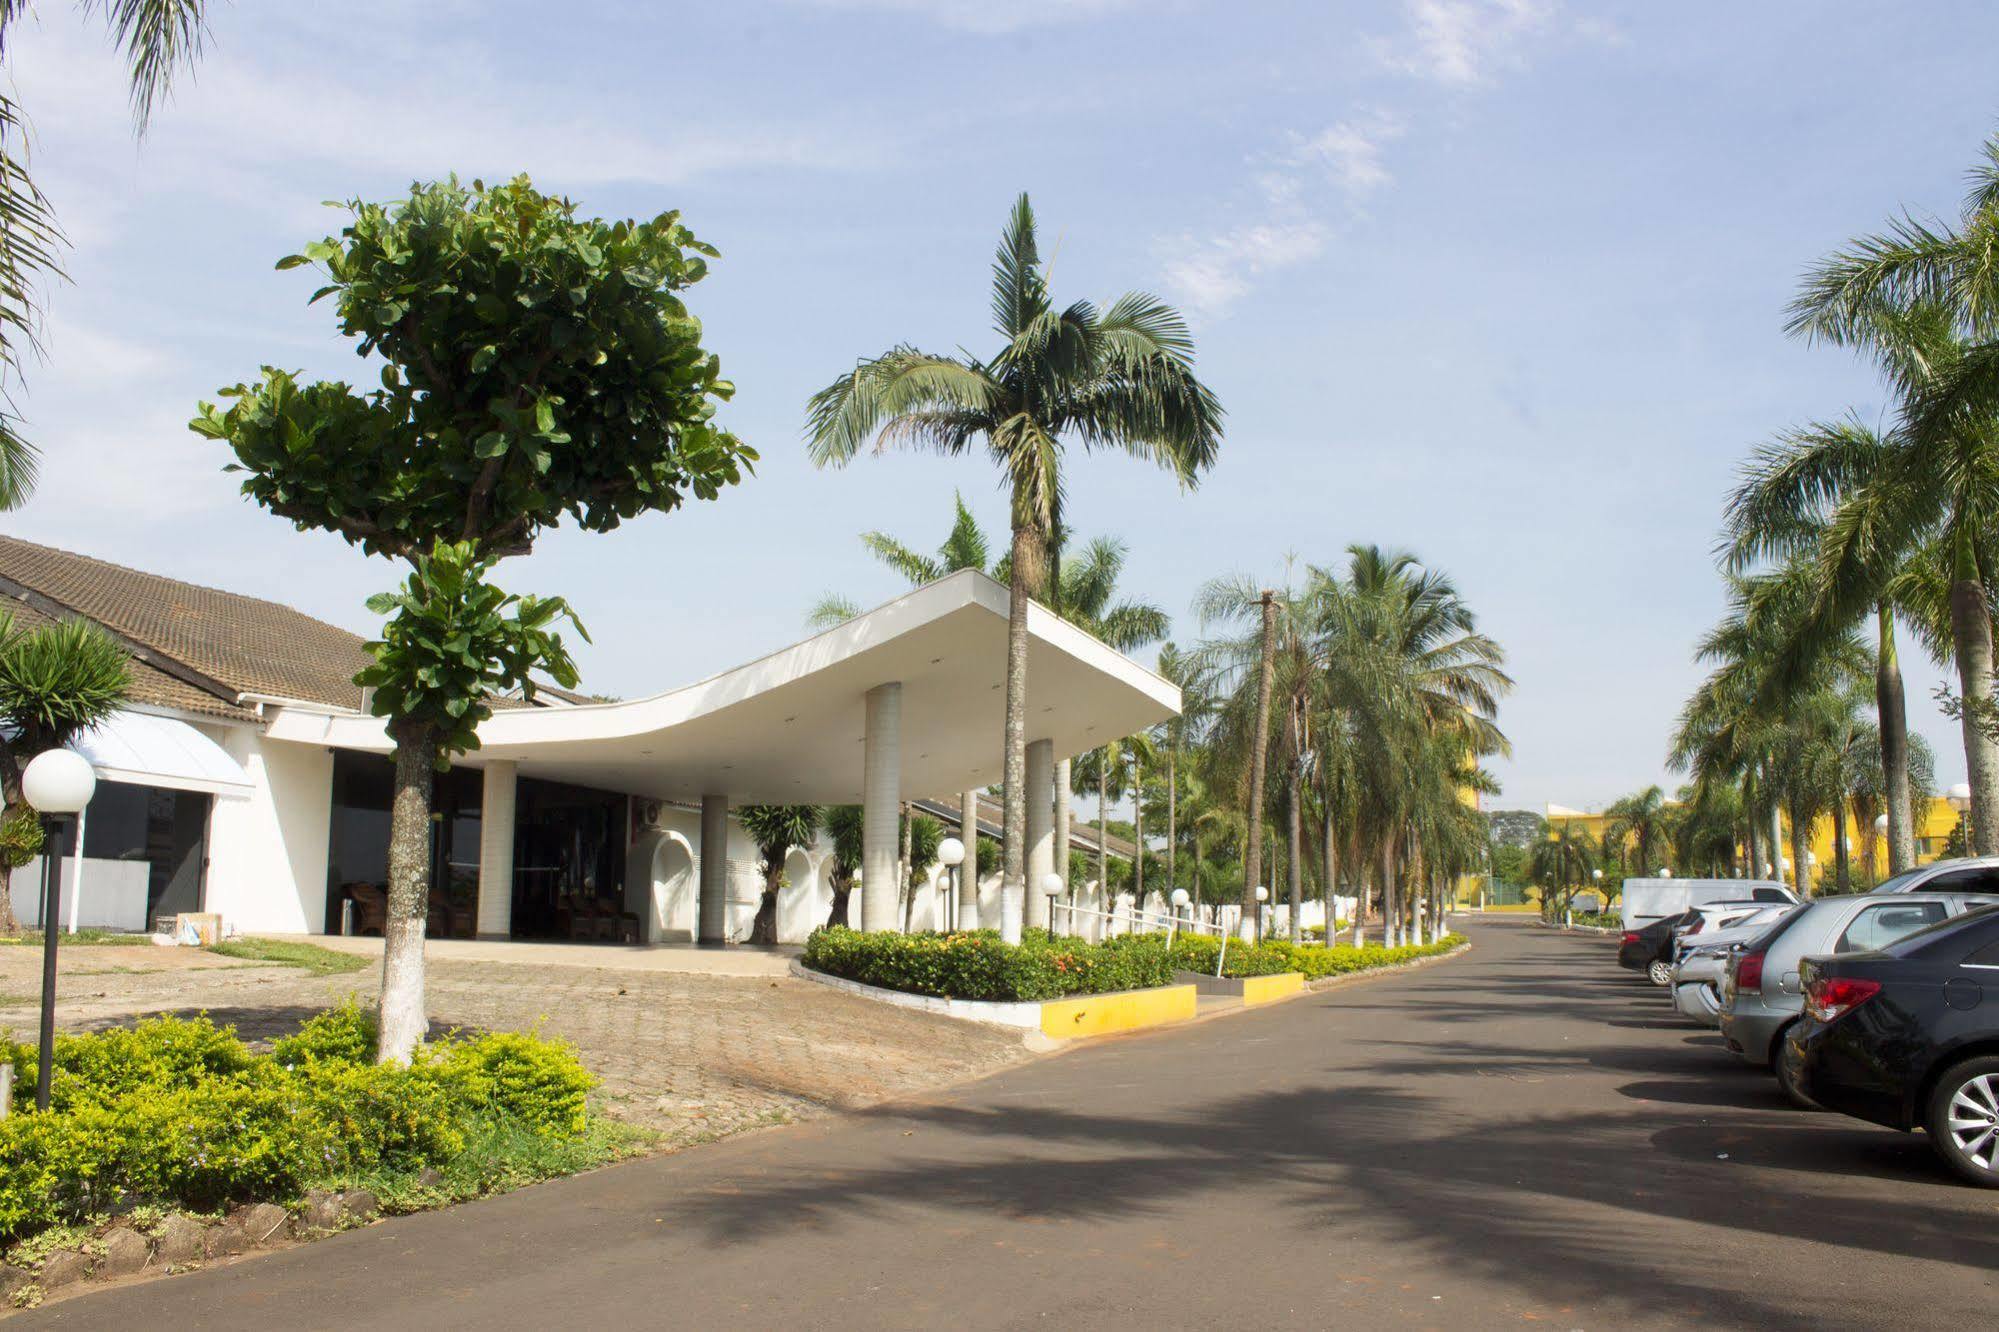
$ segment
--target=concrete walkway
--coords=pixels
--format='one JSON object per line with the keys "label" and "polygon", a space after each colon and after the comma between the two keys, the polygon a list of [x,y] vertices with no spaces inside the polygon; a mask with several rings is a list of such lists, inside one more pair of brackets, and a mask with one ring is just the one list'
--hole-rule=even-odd
{"label": "concrete walkway", "polygon": [[[786,977],[790,961],[803,951],[796,945],[705,947],[689,944],[632,945],[609,943],[575,943],[548,941],[426,939],[426,956],[435,961],[583,967],[623,972],[750,977]],[[380,959],[384,947],[381,938],[328,935],[291,936],[338,951]]]}
{"label": "concrete walkway", "polygon": [[1727,1057],[1713,1035],[1672,1021],[1657,991],[1615,966],[1606,940],[1473,920],[1469,955],[1212,1021],[1096,1043],[1007,1070],[946,1095],[749,1135],[183,1277],[79,1297],[23,1316],[26,1327],[681,1328],[1468,1328],[1961,1328],[1990,1326],[1999,1300],[1999,1219],[1993,1194],[1952,1183],[1920,1140],[1783,1105],[1769,1076]]}

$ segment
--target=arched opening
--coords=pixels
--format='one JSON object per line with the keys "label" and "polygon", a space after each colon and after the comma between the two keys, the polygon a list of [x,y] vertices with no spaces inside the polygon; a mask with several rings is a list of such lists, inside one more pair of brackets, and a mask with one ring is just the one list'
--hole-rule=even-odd
{"label": "arched opening", "polygon": [[698,882],[694,857],[688,843],[677,834],[663,834],[651,855],[649,911],[645,917],[647,940],[654,942],[692,942],[698,923]]}
{"label": "arched opening", "polygon": [[801,943],[811,931],[824,922],[830,903],[830,894],[822,893],[817,861],[805,848],[793,847],[787,855],[785,863],[785,885],[780,889],[777,908],[777,939],[783,943]]}

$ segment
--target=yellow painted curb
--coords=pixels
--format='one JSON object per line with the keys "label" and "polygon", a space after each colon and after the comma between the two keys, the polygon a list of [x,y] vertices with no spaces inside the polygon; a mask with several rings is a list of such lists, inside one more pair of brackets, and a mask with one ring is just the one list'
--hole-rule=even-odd
{"label": "yellow painted curb", "polygon": [[1304,989],[1305,978],[1302,973],[1292,972],[1245,978],[1242,982],[1242,999],[1245,1007],[1274,1002],[1300,992]]}
{"label": "yellow painted curb", "polygon": [[1088,996],[1044,1003],[1041,1007],[1041,1030],[1044,1035],[1059,1038],[1073,1038],[1141,1028],[1192,1019],[1197,1013],[1197,992],[1193,985],[1176,985],[1152,989]]}

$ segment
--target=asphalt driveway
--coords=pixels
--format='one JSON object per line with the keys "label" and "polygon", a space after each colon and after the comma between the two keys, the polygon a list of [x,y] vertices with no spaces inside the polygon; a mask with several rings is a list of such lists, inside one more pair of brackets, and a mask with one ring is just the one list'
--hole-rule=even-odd
{"label": "asphalt driveway", "polygon": [[1989,1324],[1999,1300],[1999,1196],[1951,1183],[1921,1140],[1784,1107],[1768,1077],[1727,1057],[1715,1037],[1673,1021],[1657,991],[1615,968],[1607,942],[1497,921],[1470,925],[1475,951],[1440,965],[1176,1030],[1111,1041],[1010,1069],[940,1097],[763,1132],[441,1213],[407,1218],[199,1274],[81,1296],[24,1316],[29,1325],[214,1327],[1104,1327],[1551,1326],[1961,1327]]}

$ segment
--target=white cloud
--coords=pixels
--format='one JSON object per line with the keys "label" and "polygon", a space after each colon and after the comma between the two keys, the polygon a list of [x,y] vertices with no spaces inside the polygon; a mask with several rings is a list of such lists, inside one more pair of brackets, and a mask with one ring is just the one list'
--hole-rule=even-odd
{"label": "white cloud", "polygon": [[1364,199],[1392,181],[1384,159],[1384,146],[1404,132],[1400,120],[1381,111],[1344,119],[1310,135],[1294,134],[1285,150],[1266,159],[1253,178],[1262,204],[1260,215],[1209,238],[1183,234],[1160,245],[1167,287],[1196,315],[1218,315],[1250,291],[1255,278],[1316,259],[1330,241],[1335,226],[1323,215],[1334,208],[1351,215]]}
{"label": "white cloud", "polygon": [[1515,62],[1519,40],[1547,26],[1556,11],[1552,0],[1404,0],[1410,28],[1404,37],[1377,43],[1377,54],[1389,67],[1449,86],[1470,86],[1485,82],[1493,68]]}
{"label": "white cloud", "polygon": [[798,0],[816,8],[856,11],[866,10],[924,18],[946,27],[976,33],[1008,33],[1028,28],[1082,20],[1136,7],[1136,0]]}
{"label": "white cloud", "polygon": [[1329,233],[1325,225],[1310,218],[1287,221],[1260,221],[1239,226],[1217,236],[1204,239],[1183,235],[1167,245],[1164,269],[1168,286],[1188,309],[1197,314],[1217,315],[1249,291],[1252,278],[1307,261],[1323,252]]}
{"label": "white cloud", "polygon": [[1350,201],[1356,202],[1387,184],[1391,178],[1383,160],[1384,145],[1400,137],[1405,130],[1399,118],[1378,111],[1368,116],[1338,122],[1311,136],[1298,138],[1288,160],[1295,165],[1319,165]]}

